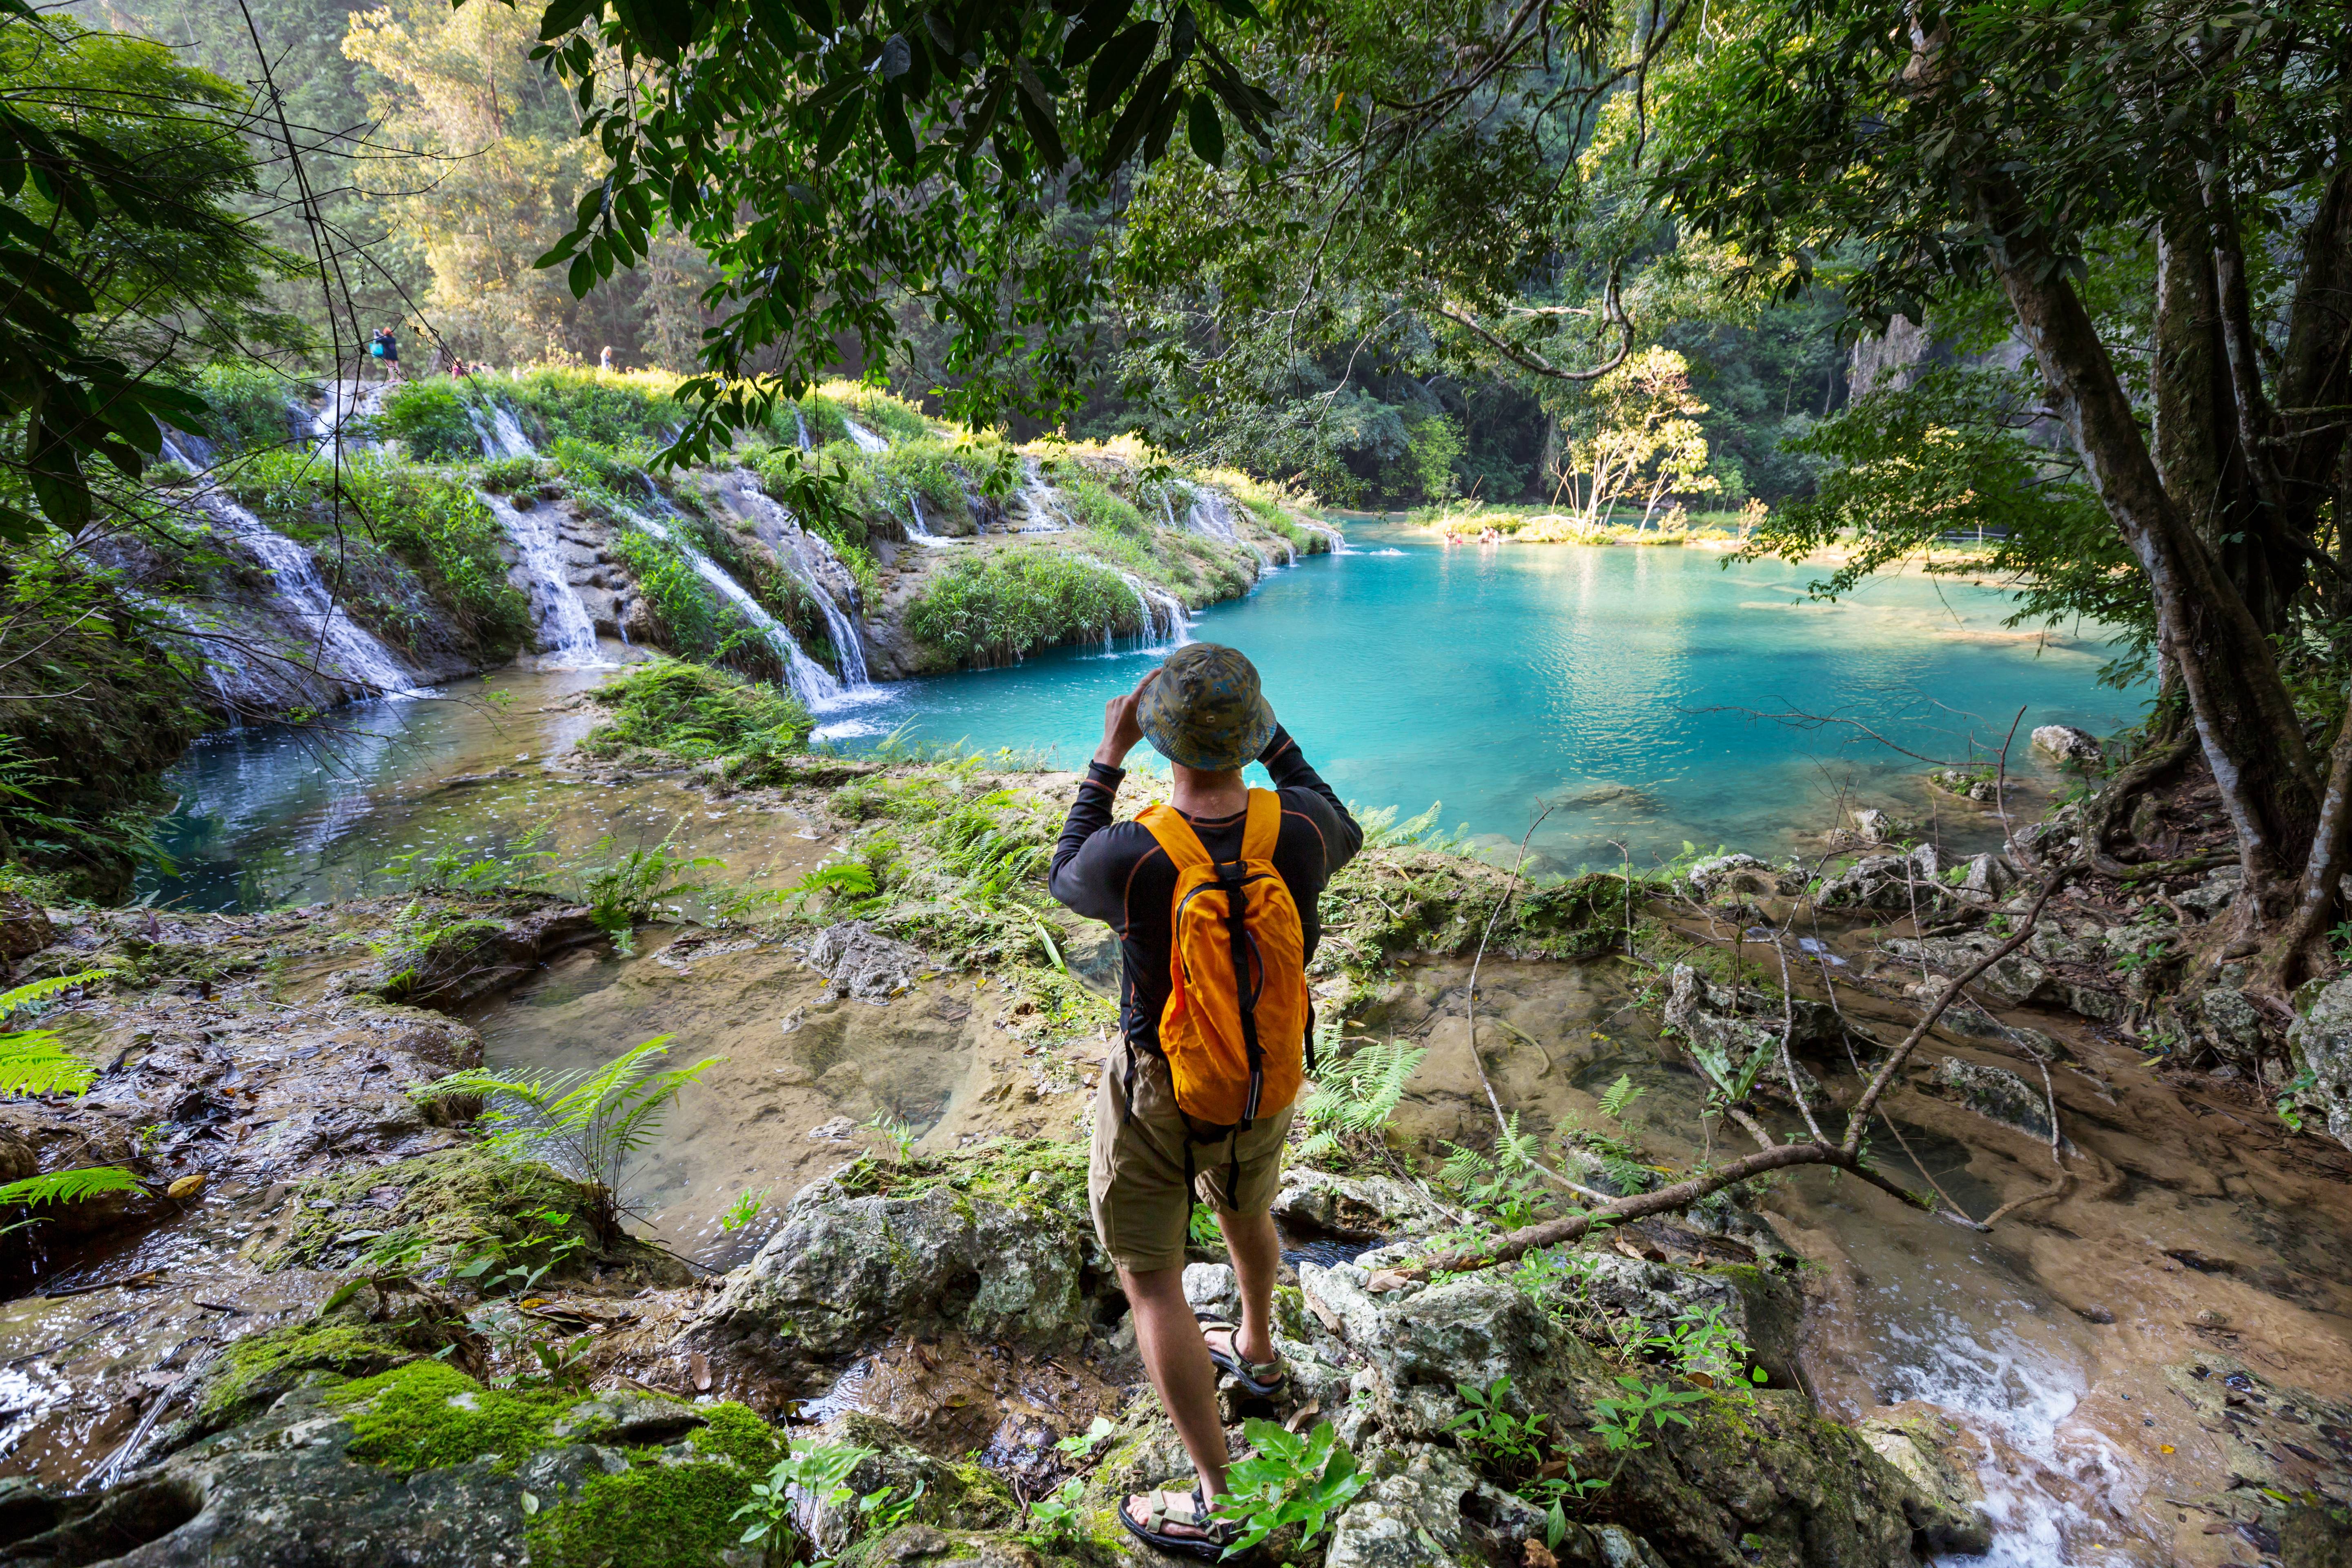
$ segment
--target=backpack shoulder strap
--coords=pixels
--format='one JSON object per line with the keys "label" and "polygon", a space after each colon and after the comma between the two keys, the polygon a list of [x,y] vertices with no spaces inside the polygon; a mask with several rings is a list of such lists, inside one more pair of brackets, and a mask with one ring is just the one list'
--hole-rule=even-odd
{"label": "backpack shoulder strap", "polygon": [[1205,867],[1213,865],[1212,858],[1187,819],[1171,805],[1164,803],[1154,803],[1140,812],[1135,820],[1148,830],[1181,871],[1197,866]]}
{"label": "backpack shoulder strap", "polygon": [[1281,826],[1282,806],[1278,792],[1252,787],[1248,793],[1248,802],[1241,853],[1243,859],[1271,862],[1277,845]]}

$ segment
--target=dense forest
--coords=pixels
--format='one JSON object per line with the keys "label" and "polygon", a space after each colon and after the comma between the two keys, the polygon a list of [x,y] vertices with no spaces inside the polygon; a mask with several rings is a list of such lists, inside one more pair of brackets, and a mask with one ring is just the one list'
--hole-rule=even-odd
{"label": "dense forest", "polygon": [[[567,229],[578,192],[607,168],[564,87],[531,60],[538,29],[527,13],[505,5],[236,4],[203,0],[142,5],[79,0],[64,14],[167,43],[179,61],[235,83],[253,81],[263,58],[341,262],[337,282],[359,328],[407,321],[442,354],[490,364],[595,363],[608,347],[619,363],[688,372],[717,315],[703,300],[717,273],[684,236],[655,237],[643,261],[582,299],[535,263]],[[1127,434],[1273,477],[1299,478],[1337,503],[1400,506],[1471,497],[1504,502],[1553,499],[1564,477],[1563,419],[1582,412],[1583,398],[1481,346],[1456,326],[1371,296],[1331,300],[1331,315],[1276,363],[1178,365],[1167,354],[1194,336],[1213,293],[1138,279],[1088,301],[1093,341],[1074,371],[1080,395],[1052,421],[1082,440]],[[1658,213],[1625,237],[1623,295],[1644,340],[1683,356],[1706,450],[1704,510],[1737,510],[1750,494],[1770,502],[1810,492],[1814,461],[1790,446],[1845,401],[1850,341],[1832,274],[1784,300],[1747,293],[1694,270],[1672,218]],[[884,303],[894,315],[892,347],[873,361],[894,391],[940,409],[940,390],[955,378],[951,340],[910,294]],[[1109,259],[1129,246],[1125,192],[1102,206],[1061,214],[1063,236]],[[281,157],[271,163],[272,193],[255,207],[272,240],[299,253],[310,239]],[[284,279],[271,292],[324,343],[333,337],[316,287]],[[833,333],[835,374],[862,374],[869,345],[852,329]],[[1574,294],[1572,247],[1545,260],[1564,284],[1529,292],[1528,306]],[[1243,397],[1251,416],[1205,414]],[[1034,416],[1013,422],[1023,437],[1045,427]]]}

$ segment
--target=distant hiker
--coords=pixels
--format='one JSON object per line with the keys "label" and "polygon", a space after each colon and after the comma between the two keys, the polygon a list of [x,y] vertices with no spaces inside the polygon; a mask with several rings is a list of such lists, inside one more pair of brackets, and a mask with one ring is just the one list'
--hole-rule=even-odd
{"label": "distant hiker", "polygon": [[603,373],[611,374],[615,370],[613,349],[608,345],[603,348],[600,357],[600,369]]}
{"label": "distant hiker", "polygon": [[[1159,1549],[1213,1560],[1238,1532],[1209,1511],[1225,1487],[1228,1453],[1215,1394],[1219,1369],[1254,1395],[1279,1393],[1287,1376],[1271,1340],[1271,1296],[1280,1258],[1270,1207],[1313,1025],[1305,972],[1319,941],[1318,894],[1361,846],[1361,830],[1276,720],[1251,661],[1232,647],[1196,643],[1177,649],[1133,691],[1107,704],[1103,737],[1054,850],[1049,888],[1072,910],[1110,923],[1122,944],[1121,1038],[1105,1062],[1095,1112],[1088,1196],[1097,1235],[1118,1268],[1146,1368],[1199,1474],[1194,1489],[1129,1496],[1119,1510],[1128,1531]],[[1241,1293],[1240,1323],[1194,1317],[1182,1289],[1185,1250],[1195,1194],[1215,1209]],[[1172,799],[1123,823],[1111,820],[1126,754],[1143,738],[1173,764]],[[1242,772],[1253,760],[1265,766],[1276,789],[1247,789]]]}
{"label": "distant hiker", "polygon": [[380,362],[385,370],[387,384],[400,378],[398,344],[395,326],[386,326],[377,330],[371,340],[370,353]]}

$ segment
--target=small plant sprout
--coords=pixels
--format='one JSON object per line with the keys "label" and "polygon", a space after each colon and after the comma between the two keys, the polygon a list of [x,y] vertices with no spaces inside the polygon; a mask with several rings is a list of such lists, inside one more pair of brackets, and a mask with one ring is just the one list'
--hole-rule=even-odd
{"label": "small plant sprout", "polygon": [[1026,1510],[1026,1527],[1020,1534],[1032,1546],[1049,1547],[1076,1537],[1083,1513],[1084,1483],[1072,1479],[1049,1496],[1028,1502]]}
{"label": "small plant sprout", "polygon": [[1227,1491],[1219,1497],[1214,1515],[1242,1525],[1242,1533],[1226,1551],[1226,1557],[1239,1556],[1286,1525],[1299,1525],[1301,1551],[1318,1541],[1331,1521],[1368,1485],[1350,1450],[1339,1443],[1329,1421],[1319,1422],[1308,1435],[1292,1434],[1276,1422],[1254,1418],[1245,1423],[1244,1435],[1254,1452],[1230,1468]]}
{"label": "small plant sprout", "polygon": [[896,1163],[903,1166],[913,1158],[913,1148],[919,1135],[911,1124],[897,1118],[886,1110],[877,1111],[864,1123],[867,1129],[879,1134],[888,1142],[892,1148]]}
{"label": "small plant sprout", "polygon": [[874,1450],[841,1441],[794,1447],[772,1468],[766,1480],[751,1485],[751,1500],[738,1510],[732,1519],[751,1519],[739,1541],[745,1545],[768,1543],[785,1563],[796,1560],[803,1543],[793,1523],[795,1500],[813,1505],[836,1505],[852,1500],[854,1494],[845,1479]]}
{"label": "small plant sprout", "polygon": [[1601,1115],[1610,1121],[1622,1122],[1626,1113],[1645,1091],[1643,1088],[1633,1083],[1629,1074],[1622,1074],[1601,1096],[1598,1108]]}
{"label": "small plant sprout", "polygon": [[746,1189],[719,1220],[722,1230],[731,1233],[740,1231],[751,1226],[762,1210],[772,1189],[763,1188],[757,1190]]}
{"label": "small plant sprout", "polygon": [[1056,1451],[1074,1462],[1083,1462],[1090,1458],[1100,1443],[1117,1429],[1108,1417],[1097,1415],[1085,1432],[1073,1434],[1061,1438],[1055,1445]]}

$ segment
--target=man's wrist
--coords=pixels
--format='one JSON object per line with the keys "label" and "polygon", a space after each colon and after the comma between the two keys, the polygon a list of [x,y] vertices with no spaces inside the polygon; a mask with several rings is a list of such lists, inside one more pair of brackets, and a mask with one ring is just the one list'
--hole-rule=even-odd
{"label": "man's wrist", "polygon": [[1114,747],[1108,742],[1098,746],[1092,759],[1094,764],[1117,772],[1124,772],[1124,760],[1129,748]]}

